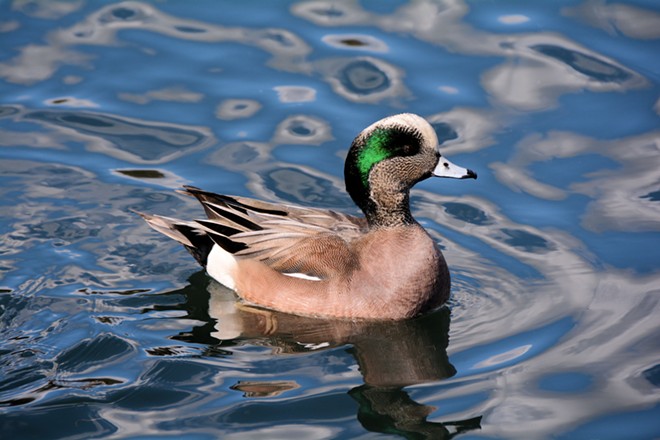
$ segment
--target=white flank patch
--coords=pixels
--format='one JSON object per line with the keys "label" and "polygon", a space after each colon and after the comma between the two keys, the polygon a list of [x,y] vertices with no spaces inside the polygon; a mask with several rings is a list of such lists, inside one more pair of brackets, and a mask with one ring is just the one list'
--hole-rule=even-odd
{"label": "white flank patch", "polygon": [[304,279],[312,281],[321,281],[321,278],[301,273],[283,273],[283,275],[284,275],[296,278]]}
{"label": "white flank patch", "polygon": [[206,269],[209,275],[217,281],[230,289],[235,290],[236,283],[233,277],[237,264],[236,259],[232,254],[226,251],[216,244],[214,244],[208,256]]}

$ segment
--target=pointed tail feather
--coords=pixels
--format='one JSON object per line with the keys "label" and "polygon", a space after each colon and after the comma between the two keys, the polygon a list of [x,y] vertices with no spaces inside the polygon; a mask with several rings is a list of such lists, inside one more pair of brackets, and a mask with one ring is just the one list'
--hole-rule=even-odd
{"label": "pointed tail feather", "polygon": [[144,219],[150,227],[182,244],[198,262],[201,266],[206,267],[209,254],[215,242],[211,238],[199,225],[194,222],[189,222],[167,217],[147,214],[136,211],[133,211]]}

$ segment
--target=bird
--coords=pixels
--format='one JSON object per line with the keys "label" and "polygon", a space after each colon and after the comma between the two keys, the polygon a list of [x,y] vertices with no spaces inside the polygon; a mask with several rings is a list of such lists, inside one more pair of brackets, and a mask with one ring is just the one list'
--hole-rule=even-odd
{"label": "bird", "polygon": [[437,135],[429,121],[415,114],[405,113],[383,118],[365,128],[353,140],[345,161],[344,172],[346,191],[365,216],[355,216],[338,211],[268,202],[251,198],[218,194],[186,185],[180,192],[197,199],[204,209],[206,218],[186,220],[138,212],[152,228],[182,244],[213,279],[235,292],[243,304],[302,316],[354,320],[399,320],[412,318],[442,306],[450,296],[450,272],[439,246],[411,214],[409,195],[414,184],[433,176],[461,179],[478,178],[474,171],[453,164],[441,154]]}

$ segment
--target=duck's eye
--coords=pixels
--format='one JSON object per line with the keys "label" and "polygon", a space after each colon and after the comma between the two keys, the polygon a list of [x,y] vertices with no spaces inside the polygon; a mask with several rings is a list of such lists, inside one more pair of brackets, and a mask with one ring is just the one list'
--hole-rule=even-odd
{"label": "duck's eye", "polygon": [[449,164],[448,162],[444,162],[443,166],[446,168],[449,168]]}

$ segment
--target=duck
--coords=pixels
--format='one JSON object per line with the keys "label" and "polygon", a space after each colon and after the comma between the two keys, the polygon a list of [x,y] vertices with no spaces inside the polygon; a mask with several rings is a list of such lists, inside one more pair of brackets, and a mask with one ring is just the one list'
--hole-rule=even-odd
{"label": "duck", "polygon": [[138,212],[151,228],[182,244],[211,277],[237,294],[241,304],[302,316],[354,320],[399,320],[412,318],[438,308],[448,300],[451,286],[450,273],[445,259],[437,243],[413,217],[410,208],[410,190],[416,183],[431,177],[477,179],[476,172],[453,164],[442,155],[436,132],[427,120],[415,114],[405,113],[383,118],[364,129],[353,140],[345,161],[344,172],[346,191],[365,216],[356,216],[332,210],[267,202],[246,197],[218,194],[187,185],[179,192],[197,199],[204,210],[206,218],[186,220]]}

